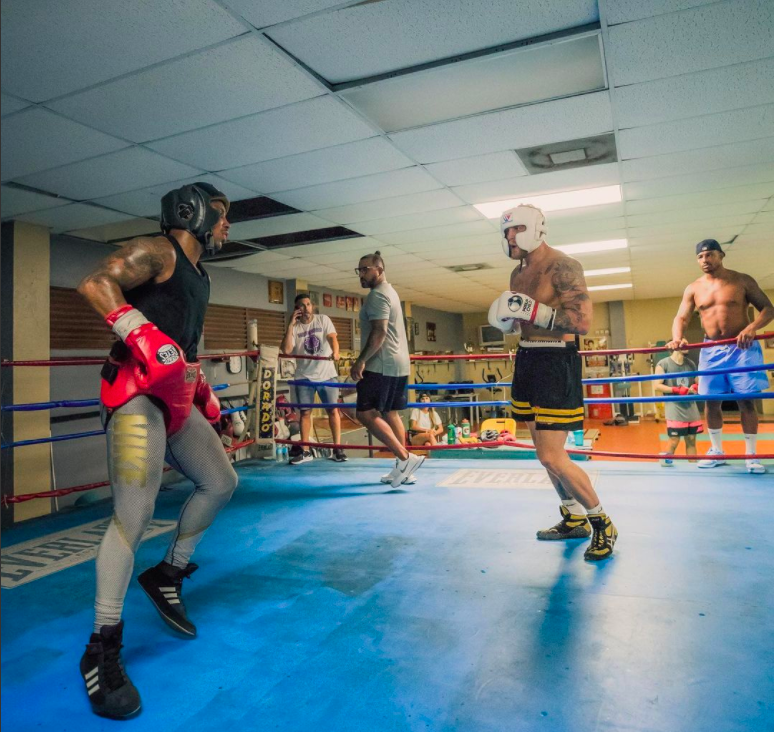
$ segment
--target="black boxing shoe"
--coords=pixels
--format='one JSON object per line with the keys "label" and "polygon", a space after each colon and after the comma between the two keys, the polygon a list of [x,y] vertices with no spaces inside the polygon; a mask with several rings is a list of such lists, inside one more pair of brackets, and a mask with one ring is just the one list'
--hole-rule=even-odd
{"label": "black boxing shoe", "polygon": [[612,556],[615,543],[618,537],[618,532],[611,520],[604,512],[600,514],[589,514],[588,519],[593,530],[593,536],[590,544],[584,554],[584,559],[588,561],[598,561],[606,559]]}
{"label": "black boxing shoe", "polygon": [[126,673],[121,657],[123,620],[116,625],[100,627],[100,633],[93,633],[80,662],[80,671],[84,680],[92,709],[95,714],[113,719],[126,719],[135,715],[141,710],[141,700],[138,692]]}
{"label": "black boxing shoe", "polygon": [[580,538],[588,538],[591,534],[591,528],[586,516],[572,514],[564,505],[560,505],[560,510],[562,518],[557,524],[550,528],[537,531],[536,535],[538,540],[566,540]]}
{"label": "black boxing shoe", "polygon": [[179,568],[163,561],[139,575],[138,581],[157,610],[162,619],[174,630],[186,636],[193,638],[197,635],[196,627],[188,618],[181,594],[182,581],[198,569],[198,565],[190,563],[184,568]]}

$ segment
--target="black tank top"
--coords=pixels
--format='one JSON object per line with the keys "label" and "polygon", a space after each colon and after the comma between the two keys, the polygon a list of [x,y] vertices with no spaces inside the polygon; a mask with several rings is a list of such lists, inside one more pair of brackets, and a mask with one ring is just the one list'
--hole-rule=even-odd
{"label": "black tank top", "polygon": [[[188,362],[196,361],[198,343],[202,333],[210,292],[210,278],[200,264],[195,268],[173,236],[166,235],[176,252],[175,268],[171,277],[163,283],[147,282],[123,293],[126,301],[138,310],[164,333],[180,345]],[[127,351],[122,341],[113,345],[111,356],[120,360],[124,359]]]}

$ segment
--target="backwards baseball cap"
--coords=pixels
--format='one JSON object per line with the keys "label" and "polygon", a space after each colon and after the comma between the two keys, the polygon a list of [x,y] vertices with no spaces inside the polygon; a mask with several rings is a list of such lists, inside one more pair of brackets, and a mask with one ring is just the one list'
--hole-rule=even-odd
{"label": "backwards baseball cap", "polygon": [[720,245],[716,240],[712,239],[706,239],[696,244],[696,255],[698,256],[701,252],[710,251],[717,251],[723,254],[724,253]]}

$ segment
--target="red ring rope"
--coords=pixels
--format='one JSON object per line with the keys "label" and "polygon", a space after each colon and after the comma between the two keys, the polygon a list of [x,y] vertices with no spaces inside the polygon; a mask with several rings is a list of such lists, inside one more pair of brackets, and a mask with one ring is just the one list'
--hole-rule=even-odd
{"label": "red ring rope", "polygon": [[[627,453],[604,451],[593,451],[574,449],[566,449],[566,453],[585,455],[591,457],[612,457],[628,459],[646,459],[661,460],[665,459],[690,460],[697,460],[704,459],[706,455],[674,455]],[[536,450],[535,446],[530,444],[511,441],[494,441],[490,442],[467,443],[448,445],[405,446],[407,451],[421,451],[458,450],[478,447],[491,448],[502,446],[510,446],[532,451]],[[276,439],[276,443],[281,444],[345,450],[349,449],[379,451],[390,451],[385,445],[360,445],[294,441],[283,439]],[[761,459],[774,459],[774,454],[712,455],[709,459],[728,460]]]}
{"label": "red ring rope", "polygon": [[[7,507],[9,504],[20,503],[41,498],[53,498],[62,497],[73,493],[86,491],[108,486],[110,485],[110,481],[99,482],[50,491],[35,493],[30,493],[13,496],[6,496],[2,498],[2,504]],[[254,443],[256,441],[251,439],[225,448],[226,453],[228,454]],[[164,467],[162,472],[166,472],[173,469],[169,467]]]}
{"label": "red ring rope", "polygon": [[[23,366],[57,366],[100,365],[104,363],[104,358],[99,359],[84,357],[80,358],[67,358],[48,360],[4,361],[0,362],[0,367]],[[493,360],[514,359],[514,353],[498,353],[494,354],[460,354],[438,355],[411,355],[411,361]],[[671,350],[665,346],[623,349],[614,349],[590,351],[579,350],[579,355],[647,354]],[[199,360],[216,360],[239,356],[255,358],[260,355],[260,351],[244,351],[240,352],[217,354],[204,354],[199,356]],[[727,345],[736,343],[736,338],[717,340],[684,345],[682,349],[698,349],[721,345]],[[287,359],[320,360],[325,361],[332,360],[331,357],[285,354],[280,354],[278,358]],[[752,340],[774,339],[774,332],[768,332],[754,336]]]}

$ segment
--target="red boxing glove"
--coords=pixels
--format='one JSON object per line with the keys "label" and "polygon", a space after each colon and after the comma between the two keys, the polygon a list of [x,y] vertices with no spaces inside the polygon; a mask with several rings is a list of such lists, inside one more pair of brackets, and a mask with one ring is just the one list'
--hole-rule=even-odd
{"label": "red boxing glove", "polygon": [[692,394],[697,394],[698,392],[698,384],[694,382],[689,388],[689,393]]}
{"label": "red boxing glove", "polygon": [[220,422],[220,404],[219,400],[208,383],[204,374],[200,372],[193,399],[193,403],[211,424],[215,424]]}
{"label": "red boxing glove", "polygon": [[106,315],[105,321],[125,343],[140,367],[136,376],[137,384],[146,389],[172,379],[180,381],[186,368],[186,363],[181,354],[181,349],[175,341],[167,336],[145,318],[140,312],[128,304]]}
{"label": "red boxing glove", "polygon": [[689,394],[689,388],[684,386],[672,386],[672,394],[679,395],[685,395]]}

